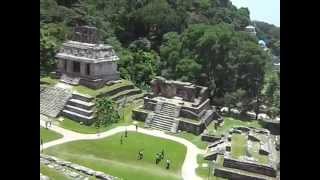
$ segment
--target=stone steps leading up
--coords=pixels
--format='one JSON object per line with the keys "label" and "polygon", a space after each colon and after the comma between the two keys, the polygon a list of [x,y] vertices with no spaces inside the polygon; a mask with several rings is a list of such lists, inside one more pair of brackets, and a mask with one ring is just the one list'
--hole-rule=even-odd
{"label": "stone steps leading up", "polygon": [[164,116],[158,114],[154,114],[153,118],[152,119],[151,128],[159,129],[171,132],[171,130],[172,130],[175,123],[175,121],[172,117]]}
{"label": "stone steps leading up", "polygon": [[170,122],[163,120],[155,119],[158,120],[154,122],[153,125],[161,125],[171,127],[174,123],[175,122]]}
{"label": "stone steps leading up", "polygon": [[85,116],[81,114],[71,111],[65,109],[62,111],[62,115],[63,115],[73,120],[79,121],[83,122],[88,125],[92,123],[94,118],[96,118],[93,115],[89,116]]}
{"label": "stone steps leading up", "polygon": [[77,99],[70,99],[67,104],[68,105],[74,106],[87,110],[91,110],[94,106],[95,104],[92,102],[87,102]]}
{"label": "stone steps leading up", "polygon": [[72,95],[72,98],[75,99],[76,99],[87,102],[92,102],[94,99],[94,97],[87,95],[74,92]]}
{"label": "stone steps leading up", "polygon": [[130,89],[122,91],[110,97],[110,99],[114,100],[115,101],[119,100],[120,99],[126,97],[124,96],[128,96],[135,95],[141,93],[141,90],[137,88],[132,88],[134,89]]}
{"label": "stone steps leading up", "polygon": [[43,89],[40,93],[40,113],[46,115],[50,117],[57,117],[62,110],[65,105],[69,99],[70,97],[71,99],[72,93],[69,91],[61,88],[55,87],[50,87]]}
{"label": "stone steps leading up", "polygon": [[94,111],[92,110],[88,110],[74,106],[70,105],[66,105],[64,109],[67,110],[78,113],[79,114],[81,114],[85,116],[89,116],[93,115]]}

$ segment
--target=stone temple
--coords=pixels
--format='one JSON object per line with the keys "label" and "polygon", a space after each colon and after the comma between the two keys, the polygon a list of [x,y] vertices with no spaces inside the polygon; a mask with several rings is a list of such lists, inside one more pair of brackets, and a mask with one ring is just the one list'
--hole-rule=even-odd
{"label": "stone temple", "polygon": [[74,85],[78,85],[79,84],[95,89],[103,87],[106,82],[120,79],[119,73],[117,70],[117,62],[119,59],[111,46],[98,43],[98,36],[97,29],[93,27],[83,26],[79,26],[74,29],[74,34],[72,40],[65,42],[59,52],[56,56],[58,64],[57,74],[60,75],[60,80],[63,82]]}
{"label": "stone temple", "polygon": [[144,97],[144,106],[133,111],[133,119],[140,120],[145,120],[145,126],[148,127],[174,133],[180,130],[190,132],[197,135],[201,134],[208,124],[209,125],[214,119],[219,123],[223,121],[223,120],[217,113],[214,107],[210,106],[210,100],[208,97],[208,87],[198,86],[188,82],[173,81],[167,80],[161,77],[156,77],[151,83],[152,89],[152,93]]}

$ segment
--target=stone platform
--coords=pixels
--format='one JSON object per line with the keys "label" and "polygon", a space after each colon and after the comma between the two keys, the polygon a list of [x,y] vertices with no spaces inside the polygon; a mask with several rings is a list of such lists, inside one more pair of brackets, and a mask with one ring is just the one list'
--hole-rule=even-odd
{"label": "stone platform", "polygon": [[202,133],[206,126],[207,126],[214,120],[219,123],[224,120],[219,116],[214,107],[210,106],[210,101],[208,97],[208,91],[206,87],[200,86],[185,82],[173,81],[168,81],[160,77],[158,77],[151,82],[152,86],[153,92],[144,97],[144,106],[133,111],[133,119],[140,121],[145,121],[145,126],[148,127],[165,131],[175,133],[179,131],[186,131],[198,135]]}

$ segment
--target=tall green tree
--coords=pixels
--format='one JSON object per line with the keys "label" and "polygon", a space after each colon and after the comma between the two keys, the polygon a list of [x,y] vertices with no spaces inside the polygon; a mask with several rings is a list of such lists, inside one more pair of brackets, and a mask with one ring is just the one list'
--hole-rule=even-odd
{"label": "tall green tree", "polygon": [[101,127],[105,127],[113,123],[115,123],[119,121],[120,117],[116,109],[116,105],[115,102],[114,102],[107,97],[102,97],[104,98],[98,98],[95,100],[96,106],[96,118],[95,125],[98,129]]}

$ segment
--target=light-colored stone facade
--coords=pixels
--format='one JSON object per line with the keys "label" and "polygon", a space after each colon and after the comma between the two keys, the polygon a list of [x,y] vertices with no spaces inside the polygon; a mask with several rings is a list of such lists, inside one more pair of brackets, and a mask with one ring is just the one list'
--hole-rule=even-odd
{"label": "light-colored stone facade", "polygon": [[[61,76],[61,80],[64,82],[76,85],[76,84],[80,84],[94,89],[101,88],[106,82],[115,80],[119,80],[120,76],[117,70],[117,62],[119,59],[111,46],[97,43],[94,43],[93,39],[96,39],[97,34],[92,27],[82,27],[75,30],[76,38],[73,40],[68,41],[64,43],[56,56],[57,60],[57,71]],[[91,30],[89,31],[84,31],[86,28]],[[81,39],[81,35],[82,36],[86,37]],[[89,40],[89,42],[85,42]]]}

